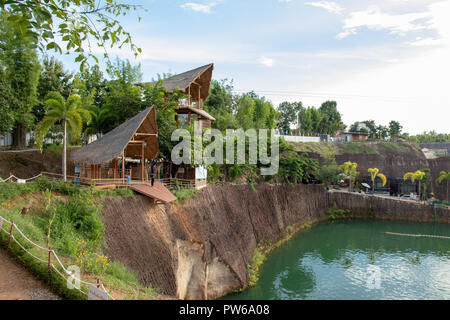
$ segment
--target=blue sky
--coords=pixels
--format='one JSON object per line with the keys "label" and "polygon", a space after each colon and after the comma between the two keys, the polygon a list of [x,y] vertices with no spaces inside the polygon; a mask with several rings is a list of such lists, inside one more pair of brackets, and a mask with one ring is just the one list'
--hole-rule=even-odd
{"label": "blue sky", "polygon": [[[335,99],[347,125],[359,120],[375,119],[379,124],[386,124],[392,119],[400,121],[409,133],[418,133],[427,130],[450,133],[448,122],[450,114],[449,82],[450,66],[450,24],[447,18],[450,11],[450,0],[357,0],[316,1],[292,0],[153,0],[132,2],[144,6],[149,12],[141,12],[142,21],[138,23],[136,14],[121,18],[123,25],[133,35],[135,42],[143,51],[137,60],[127,49],[113,49],[110,53],[142,64],[145,80],[150,80],[158,73],[168,72],[179,73],[211,62],[215,63],[214,79],[233,79],[237,92],[252,90],[264,95],[276,105],[283,101],[301,101],[306,105],[318,106],[327,99]],[[60,57],[70,70],[78,68],[67,56]]]}

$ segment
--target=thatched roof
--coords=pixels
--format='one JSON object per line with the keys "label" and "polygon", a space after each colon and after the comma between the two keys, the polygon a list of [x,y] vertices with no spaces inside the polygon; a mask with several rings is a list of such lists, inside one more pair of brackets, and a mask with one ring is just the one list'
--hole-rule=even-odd
{"label": "thatched roof", "polygon": [[[210,85],[212,77],[212,73],[214,66],[213,64],[209,64],[204,66],[173,76],[163,80],[163,85],[169,93],[173,93],[177,86],[183,93],[187,94],[187,91],[190,85],[197,84],[201,86],[200,91],[200,97],[204,102],[209,95]],[[192,90],[191,95],[193,99],[198,99],[198,90]],[[154,85],[158,82],[149,82],[150,85]]]}
{"label": "thatched roof", "polygon": [[[70,153],[70,160],[75,163],[96,164],[101,164],[109,162],[116,158],[121,156],[125,149],[127,157],[138,157],[142,152],[142,146],[132,145],[128,143],[139,133],[150,134],[157,134],[158,130],[156,122],[156,112],[154,107],[150,107],[135,116],[103,136],[99,139],[79,149],[75,150]],[[158,139],[157,135],[148,136],[143,135],[136,138],[135,140],[145,140],[146,144],[144,153],[146,159],[154,159],[159,152]]]}

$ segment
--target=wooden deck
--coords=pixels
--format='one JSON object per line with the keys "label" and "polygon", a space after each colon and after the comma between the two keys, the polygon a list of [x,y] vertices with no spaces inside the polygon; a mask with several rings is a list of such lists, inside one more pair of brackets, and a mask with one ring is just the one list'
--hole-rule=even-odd
{"label": "wooden deck", "polygon": [[[78,180],[80,184],[89,185],[93,185],[99,189],[112,189],[124,187],[129,188],[139,193],[149,197],[160,203],[168,203],[178,200],[171,192],[168,187],[174,187],[175,185],[173,181],[166,185],[162,180],[155,180],[153,187],[150,181],[132,180],[129,183],[127,180],[119,179],[93,179],[81,178],[73,176],[67,176],[68,179],[73,180],[79,179]],[[55,179],[61,179],[63,175],[54,173],[42,172],[42,174]],[[176,184],[178,186],[182,186],[186,187],[190,186],[189,179]],[[195,186],[194,182],[193,186]]]}
{"label": "wooden deck", "polygon": [[[128,180],[120,178],[114,179],[93,179],[81,177],[78,177],[67,175],[67,178],[71,180],[79,181],[80,184],[89,185],[93,185],[100,188],[105,188],[113,186],[117,188],[122,187],[128,187],[136,185],[147,184],[151,182],[147,180],[141,181],[143,180],[131,179],[128,183]],[[207,186],[207,180],[198,181],[185,179],[171,178],[164,178],[162,179],[155,179],[155,181],[159,181],[165,186],[170,189],[182,187],[183,188],[192,188],[201,189]],[[62,179],[62,174],[51,173],[47,172],[41,172],[41,174],[51,178],[58,179]]]}
{"label": "wooden deck", "polygon": [[159,181],[155,181],[153,186],[149,183],[145,183],[131,186],[130,188],[135,191],[141,194],[149,197],[156,200],[158,202],[167,203],[172,202],[178,199]]}

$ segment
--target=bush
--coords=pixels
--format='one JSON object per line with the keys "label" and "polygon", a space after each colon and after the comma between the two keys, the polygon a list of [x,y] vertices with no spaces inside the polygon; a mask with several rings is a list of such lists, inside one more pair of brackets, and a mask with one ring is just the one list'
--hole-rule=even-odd
{"label": "bush", "polygon": [[194,188],[179,188],[181,189],[176,189],[172,191],[175,196],[176,196],[178,201],[185,201],[190,199],[194,197],[198,192],[198,190]]}
{"label": "bush", "polygon": [[329,220],[333,220],[345,218],[350,212],[350,210],[346,209],[341,209],[337,208],[337,205],[334,201],[332,207],[327,210],[327,217]]}
{"label": "bush", "polygon": [[378,154],[378,153],[377,149],[363,142],[350,142],[348,143],[340,143],[339,146],[342,150],[343,153],[350,154],[361,154],[365,153],[372,154]]}
{"label": "bush", "polygon": [[100,217],[101,209],[100,204],[95,203],[95,200],[87,194],[85,193],[77,196],[66,202],[61,201],[55,204],[55,219],[52,228],[52,233],[53,237],[56,241],[63,240],[64,246],[64,250],[69,254],[73,254],[74,244],[74,240],[81,238],[88,240],[92,248],[98,248],[103,239],[103,224]]}
{"label": "bush", "polygon": [[284,182],[293,184],[298,183],[309,183],[313,181],[317,173],[318,167],[318,161],[309,157],[308,154],[304,153],[300,155],[294,153],[290,153],[281,157],[279,165],[280,166],[279,173]]}
{"label": "bush", "polygon": [[341,174],[341,172],[338,165],[334,164],[329,164],[331,165],[325,165],[320,168],[318,172],[317,177],[320,181],[326,185],[326,186],[330,184],[333,185],[339,184],[339,183],[342,178],[340,174]]}
{"label": "bush", "polygon": [[36,183],[39,190],[44,191],[48,189],[52,192],[57,192],[64,195],[68,195],[70,196],[79,194],[82,188],[82,187],[77,186],[69,182],[65,182],[61,180],[52,181],[46,177],[41,177],[36,180]]}
{"label": "bush", "polygon": [[260,248],[256,248],[254,252],[254,254],[252,258],[251,264],[248,264],[247,267],[249,279],[249,287],[256,285],[259,279],[259,270],[266,258],[266,257],[262,252]]}
{"label": "bush", "polygon": [[24,184],[19,184],[10,182],[0,183],[0,203],[8,200],[16,198],[21,195],[33,193],[39,191],[39,188],[34,183]]}

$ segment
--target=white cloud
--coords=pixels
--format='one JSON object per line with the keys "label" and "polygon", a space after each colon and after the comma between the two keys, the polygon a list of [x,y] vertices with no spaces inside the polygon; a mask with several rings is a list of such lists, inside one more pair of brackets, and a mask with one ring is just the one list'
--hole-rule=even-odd
{"label": "white cloud", "polygon": [[261,56],[259,60],[259,63],[265,66],[269,67],[273,67],[275,64],[275,60],[272,59],[265,56]]}
{"label": "white cloud", "polygon": [[430,28],[430,20],[431,16],[429,11],[415,13],[399,14],[391,14],[382,12],[378,6],[371,6],[366,10],[362,11],[352,12],[344,21],[343,31],[335,37],[341,39],[356,33],[357,28],[364,27],[376,30],[389,30],[391,33],[396,34],[404,35],[408,32]]}
{"label": "white cloud", "polygon": [[337,34],[335,38],[340,39],[342,39],[350,35],[354,35],[357,34],[356,28],[353,28],[345,30],[344,31],[338,34]]}
{"label": "white cloud", "polygon": [[416,46],[436,46],[443,45],[446,43],[442,40],[444,39],[426,38],[418,37],[413,41],[404,43],[407,45]]}
{"label": "white cloud", "polygon": [[208,14],[212,13],[211,9],[218,4],[215,2],[214,2],[207,4],[201,4],[190,2],[183,4],[179,7],[186,9],[190,9],[197,12],[200,12]]}
{"label": "white cloud", "polygon": [[318,1],[320,2],[305,2],[306,5],[308,5],[322,8],[328,11],[333,13],[340,14],[344,9],[334,2],[322,1]]}

